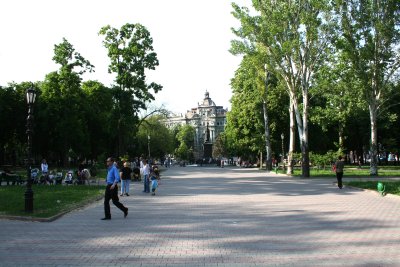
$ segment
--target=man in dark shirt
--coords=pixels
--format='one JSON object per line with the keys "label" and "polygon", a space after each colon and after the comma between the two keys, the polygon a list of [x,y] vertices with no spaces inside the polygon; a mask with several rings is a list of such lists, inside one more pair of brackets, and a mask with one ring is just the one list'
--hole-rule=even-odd
{"label": "man in dark shirt", "polygon": [[129,166],[129,164],[128,162],[124,162],[123,166],[124,166],[120,171],[120,176],[122,180],[121,183],[121,192],[120,196],[127,195],[125,196],[129,196],[131,176],[132,174],[132,170]]}
{"label": "man in dark shirt", "polygon": [[338,183],[338,186],[341,190],[343,186],[342,184],[342,180],[344,168],[344,163],[342,159],[342,156],[339,156],[338,159],[335,164],[335,170]]}

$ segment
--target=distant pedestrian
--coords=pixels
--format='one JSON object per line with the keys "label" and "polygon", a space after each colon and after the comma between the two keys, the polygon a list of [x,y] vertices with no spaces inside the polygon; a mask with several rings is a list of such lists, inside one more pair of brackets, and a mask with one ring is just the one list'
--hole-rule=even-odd
{"label": "distant pedestrian", "polygon": [[143,165],[142,172],[144,179],[143,178],[144,184],[144,188],[143,192],[146,193],[150,193],[150,167],[147,161],[148,160],[143,160]]}
{"label": "distant pedestrian", "polygon": [[48,165],[46,159],[43,159],[41,165],[41,170],[43,175],[47,175],[48,173]]}
{"label": "distant pedestrian", "polygon": [[49,172],[48,168],[48,164],[46,160],[47,159],[43,159],[41,165],[42,177],[41,175],[40,182],[42,184],[47,184],[49,183],[50,185]]}
{"label": "distant pedestrian", "polygon": [[130,167],[128,162],[124,162],[123,167],[120,171],[121,181],[121,192],[120,196],[127,195],[125,196],[129,196],[129,190],[132,173],[132,169]]}
{"label": "distant pedestrian", "polygon": [[106,182],[107,184],[105,192],[104,206],[105,216],[102,220],[111,220],[110,204],[109,203],[110,199],[112,199],[113,204],[121,210],[124,214],[124,218],[126,218],[128,214],[128,209],[124,205],[119,202],[118,193],[118,188],[117,184],[120,180],[120,176],[118,170],[114,164],[114,160],[112,158],[108,158],[106,164],[107,162],[107,173]]}
{"label": "distant pedestrian", "polygon": [[158,177],[156,173],[153,168],[153,170],[150,175],[151,185],[152,194],[154,197],[157,188],[158,186]]}
{"label": "distant pedestrian", "polygon": [[343,187],[342,180],[343,176],[344,166],[344,161],[342,160],[342,156],[339,156],[337,161],[336,162],[334,166],[336,174],[337,182],[338,182],[338,186],[341,190]]}

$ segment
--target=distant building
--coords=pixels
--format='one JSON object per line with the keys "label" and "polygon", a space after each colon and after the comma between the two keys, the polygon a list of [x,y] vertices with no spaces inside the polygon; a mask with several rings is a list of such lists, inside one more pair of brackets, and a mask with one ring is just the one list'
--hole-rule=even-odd
{"label": "distant building", "polygon": [[203,158],[204,154],[204,149],[203,145],[206,141],[207,137],[207,126],[208,124],[209,138],[208,143],[214,143],[218,135],[223,132],[226,122],[226,114],[228,110],[216,105],[209,96],[209,94],[206,90],[205,97],[202,102],[200,102],[196,108],[193,108],[184,115],[177,115],[168,117],[165,122],[166,126],[171,129],[179,125],[184,125],[188,124],[194,127],[196,132],[195,137],[193,151],[194,149],[194,155],[196,159]]}

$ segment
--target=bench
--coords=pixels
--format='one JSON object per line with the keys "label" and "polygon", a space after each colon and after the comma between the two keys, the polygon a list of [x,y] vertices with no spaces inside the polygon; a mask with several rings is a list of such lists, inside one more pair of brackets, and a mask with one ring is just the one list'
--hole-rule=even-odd
{"label": "bench", "polygon": [[23,184],[25,181],[21,176],[11,171],[12,167],[11,165],[3,165],[2,167],[2,171],[0,171],[0,186],[2,185],[3,181],[6,182],[6,185],[10,185],[10,183],[13,185],[17,184],[18,185]]}

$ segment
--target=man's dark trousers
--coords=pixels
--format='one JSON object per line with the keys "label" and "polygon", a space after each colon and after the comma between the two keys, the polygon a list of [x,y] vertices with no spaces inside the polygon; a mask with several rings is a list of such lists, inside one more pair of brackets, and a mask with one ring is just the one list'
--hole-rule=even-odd
{"label": "man's dark trousers", "polygon": [[338,172],[336,173],[338,184],[338,186],[341,190],[343,186],[342,182],[343,172]]}
{"label": "man's dark trousers", "polygon": [[119,202],[118,193],[118,187],[116,184],[113,190],[111,187],[112,185],[108,184],[105,191],[104,207],[105,215],[106,218],[111,218],[110,208],[110,204],[109,202],[111,198],[113,203],[113,204],[121,210],[121,211],[126,212],[127,210],[127,208],[123,206],[123,204]]}

